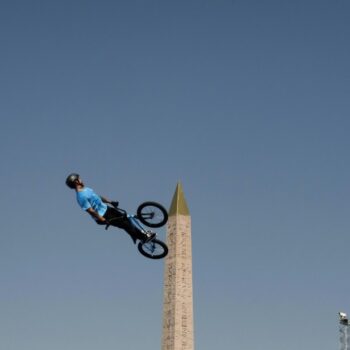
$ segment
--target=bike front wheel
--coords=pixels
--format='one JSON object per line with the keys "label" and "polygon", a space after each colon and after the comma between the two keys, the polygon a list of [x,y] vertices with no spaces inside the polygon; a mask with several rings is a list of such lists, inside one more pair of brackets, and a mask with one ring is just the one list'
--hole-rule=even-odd
{"label": "bike front wheel", "polygon": [[137,218],[145,225],[149,227],[156,228],[165,225],[168,219],[168,214],[166,210],[163,206],[156,202],[144,202],[138,207],[137,212]]}
{"label": "bike front wheel", "polygon": [[140,242],[138,245],[138,249],[140,253],[146,257],[153,259],[160,259],[165,257],[168,253],[168,249],[167,245],[163,242],[157,239],[154,239],[148,242]]}

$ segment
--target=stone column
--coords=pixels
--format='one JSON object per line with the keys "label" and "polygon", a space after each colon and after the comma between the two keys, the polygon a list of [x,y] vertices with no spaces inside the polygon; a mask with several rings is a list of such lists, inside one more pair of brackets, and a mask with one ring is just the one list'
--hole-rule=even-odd
{"label": "stone column", "polygon": [[168,256],[165,259],[164,282],[163,326],[162,341],[162,350],[194,350],[193,317],[193,300],[192,277],[192,258],[191,235],[191,218],[181,185],[182,184],[178,184],[173,198],[169,212],[169,218],[167,228],[167,244],[169,248]]}

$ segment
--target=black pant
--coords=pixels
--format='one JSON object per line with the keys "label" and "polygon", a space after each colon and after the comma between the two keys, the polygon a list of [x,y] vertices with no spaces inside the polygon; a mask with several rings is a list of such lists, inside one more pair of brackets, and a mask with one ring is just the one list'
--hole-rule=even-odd
{"label": "black pant", "polygon": [[113,226],[116,226],[121,228],[125,228],[124,227],[128,221],[127,217],[125,217],[125,215],[116,209],[111,207],[107,207],[106,213],[102,216]]}
{"label": "black pant", "polygon": [[114,226],[125,230],[132,238],[143,239],[144,237],[139,232],[125,215],[125,214],[112,207],[107,207],[106,213],[102,216],[111,224],[109,225]]}

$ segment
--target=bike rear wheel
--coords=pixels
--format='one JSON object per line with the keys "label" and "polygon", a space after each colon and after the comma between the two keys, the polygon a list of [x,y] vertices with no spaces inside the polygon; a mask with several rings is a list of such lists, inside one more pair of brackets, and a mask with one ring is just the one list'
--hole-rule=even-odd
{"label": "bike rear wheel", "polygon": [[146,226],[155,228],[158,227],[165,225],[168,219],[168,214],[166,210],[163,206],[156,202],[144,202],[138,207],[137,212],[137,218]]}
{"label": "bike rear wheel", "polygon": [[167,245],[163,242],[157,239],[154,239],[148,242],[140,242],[138,245],[138,249],[141,254],[151,259],[160,259],[165,257],[168,253],[168,249]]}

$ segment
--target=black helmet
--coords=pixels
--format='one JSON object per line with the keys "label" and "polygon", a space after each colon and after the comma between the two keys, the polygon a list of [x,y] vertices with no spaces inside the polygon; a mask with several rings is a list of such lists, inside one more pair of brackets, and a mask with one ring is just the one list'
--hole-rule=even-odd
{"label": "black helmet", "polygon": [[75,187],[75,181],[79,179],[80,175],[75,173],[73,173],[69,175],[66,180],[66,184],[69,188],[74,189]]}

